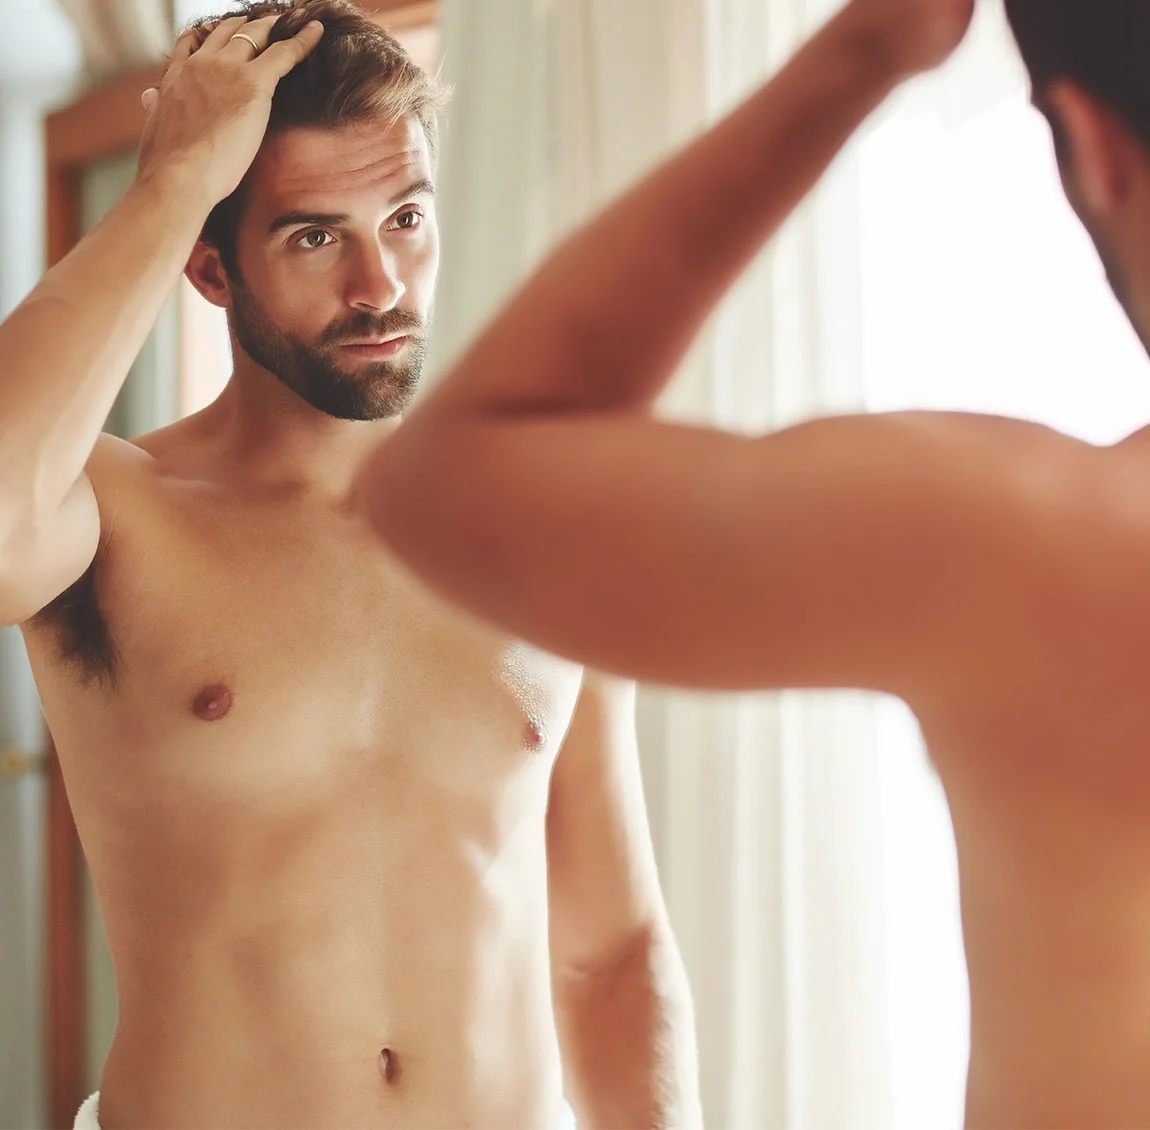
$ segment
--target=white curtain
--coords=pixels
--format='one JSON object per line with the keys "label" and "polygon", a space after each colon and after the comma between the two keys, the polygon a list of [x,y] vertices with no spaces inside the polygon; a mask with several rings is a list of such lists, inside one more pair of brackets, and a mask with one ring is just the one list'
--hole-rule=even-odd
{"label": "white curtain", "polygon": [[174,0],[57,0],[75,26],[81,39],[88,76],[92,81],[103,81],[158,61],[173,44],[175,20]]}
{"label": "white curtain", "polygon": [[[640,699],[640,730],[646,783],[663,884],[695,991],[706,1124],[719,1130],[887,1130],[892,1124],[890,1041],[887,1027],[882,876],[872,699],[851,693],[699,697],[650,689]],[[834,0],[456,0],[445,0],[445,76],[459,88],[446,135],[441,181],[444,258],[432,368],[440,372],[558,237],[767,76],[838,4]],[[663,403],[665,414],[744,430],[777,427],[808,416],[862,407],[854,165],[849,154],[746,277],[693,351]],[[715,223],[723,223],[722,200],[715,201]]]}

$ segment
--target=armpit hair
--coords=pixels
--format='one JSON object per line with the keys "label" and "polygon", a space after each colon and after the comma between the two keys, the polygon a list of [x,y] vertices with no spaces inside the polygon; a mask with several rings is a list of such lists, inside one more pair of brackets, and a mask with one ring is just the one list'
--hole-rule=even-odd
{"label": "armpit hair", "polygon": [[108,625],[99,605],[96,581],[99,564],[98,556],[80,578],[32,618],[32,625],[55,636],[60,660],[73,670],[84,685],[111,687],[118,671],[119,659]]}

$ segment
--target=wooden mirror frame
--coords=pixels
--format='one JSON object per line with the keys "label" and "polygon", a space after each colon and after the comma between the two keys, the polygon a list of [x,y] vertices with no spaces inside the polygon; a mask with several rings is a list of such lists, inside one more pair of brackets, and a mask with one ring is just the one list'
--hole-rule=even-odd
{"label": "wooden mirror frame", "polygon": [[[69,1130],[86,1093],[84,1074],[87,997],[82,853],[53,742],[45,729],[44,745],[47,752],[47,876],[45,1056],[49,1123],[55,1130]],[[125,76],[86,93],[46,119],[47,209],[47,260],[50,267],[66,256],[82,235],[82,187],[84,170],[94,165],[135,151],[143,122],[140,93],[159,80],[161,69],[153,67]],[[440,0],[358,0],[359,6],[402,41],[417,62],[429,70],[438,65]],[[180,356],[187,359],[197,353],[194,341],[181,341]]]}

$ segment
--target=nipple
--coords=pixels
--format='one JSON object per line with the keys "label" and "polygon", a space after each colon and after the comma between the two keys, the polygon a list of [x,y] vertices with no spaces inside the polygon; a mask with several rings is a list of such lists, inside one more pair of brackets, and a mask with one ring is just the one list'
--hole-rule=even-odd
{"label": "nipple", "polygon": [[196,696],[192,704],[193,713],[203,721],[215,721],[225,716],[231,708],[232,702],[232,694],[229,688],[223,684],[214,684],[202,689]]}
{"label": "nipple", "polygon": [[527,747],[533,750],[539,750],[544,745],[545,737],[542,727],[538,723],[533,720],[529,720],[525,729],[524,740]]}
{"label": "nipple", "polygon": [[387,1082],[392,1082],[398,1072],[398,1060],[396,1055],[389,1049],[385,1047],[380,1054],[380,1066],[382,1074]]}

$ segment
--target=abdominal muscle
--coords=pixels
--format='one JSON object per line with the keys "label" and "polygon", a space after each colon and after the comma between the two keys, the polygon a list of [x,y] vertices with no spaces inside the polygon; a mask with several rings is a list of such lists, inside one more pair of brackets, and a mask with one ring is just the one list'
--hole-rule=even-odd
{"label": "abdominal muscle", "polygon": [[503,842],[468,834],[468,815],[458,798],[426,799],[404,819],[387,818],[362,794],[327,809],[313,822],[238,828],[229,817],[199,822],[199,848],[145,821],[139,826],[133,867],[119,867],[98,835],[86,837],[119,985],[119,1022],[101,1082],[100,1121],[105,1130],[144,1126],[438,1126],[541,1127],[556,1123],[561,1099],[560,1069],[550,1002],[542,807]]}

